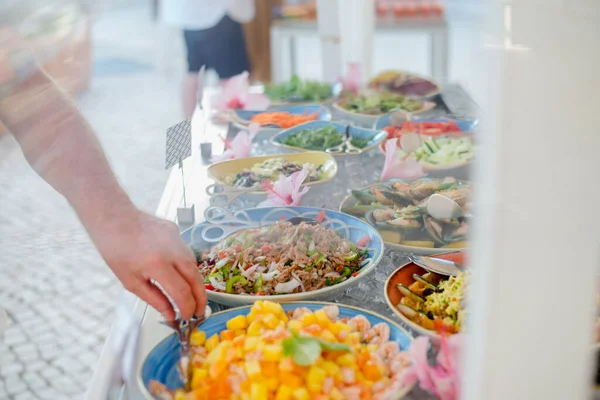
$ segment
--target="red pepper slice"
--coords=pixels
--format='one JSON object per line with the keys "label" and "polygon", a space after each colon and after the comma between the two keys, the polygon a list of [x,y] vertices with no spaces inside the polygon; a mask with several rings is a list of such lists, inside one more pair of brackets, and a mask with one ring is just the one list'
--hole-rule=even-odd
{"label": "red pepper slice", "polygon": [[218,254],[219,258],[223,259],[226,258],[226,252],[224,251],[220,251]]}
{"label": "red pepper slice", "polygon": [[356,277],[360,272],[361,271],[357,271],[353,273],[352,274],[351,276],[353,277]]}
{"label": "red pepper slice", "polygon": [[321,210],[319,214],[317,215],[316,220],[320,223],[322,223],[325,217],[325,210]]}
{"label": "red pepper slice", "polygon": [[206,290],[210,290],[213,291],[215,289],[213,285],[211,284],[205,284],[205,288]]}
{"label": "red pepper slice", "polygon": [[356,246],[361,247],[365,247],[370,241],[370,237],[367,235],[363,237],[356,242]]}

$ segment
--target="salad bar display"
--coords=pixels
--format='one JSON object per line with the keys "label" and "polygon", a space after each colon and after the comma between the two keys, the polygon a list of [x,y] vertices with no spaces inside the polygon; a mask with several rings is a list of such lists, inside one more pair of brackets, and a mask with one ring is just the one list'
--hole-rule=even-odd
{"label": "salad bar display", "polygon": [[[472,161],[475,155],[472,127],[447,118],[439,120],[411,120],[411,114],[429,111],[445,117],[443,109],[422,99],[441,88],[424,78],[398,74],[375,78],[369,90],[335,100],[332,113],[326,104],[280,106],[261,111],[231,110],[236,117],[229,125],[245,129],[249,122],[281,129],[271,139],[251,143],[253,157],[240,157],[203,166],[200,170],[216,183],[204,214],[205,220],[180,234],[194,253],[213,314],[191,333],[189,353],[173,334],[154,347],[141,362],[140,379],[146,397],[172,400],[217,398],[222,399],[434,399],[403,378],[414,365],[409,351],[413,338],[407,331],[439,340],[443,336],[462,332],[464,325],[464,292],[468,274],[448,277],[406,262],[406,253],[441,256],[467,250],[471,218],[471,185],[467,179],[448,176],[412,179],[382,178],[384,168],[412,159],[426,171]],[[327,101],[332,95],[331,86],[294,77],[287,83],[265,86],[265,93],[273,102]],[[441,196],[457,208],[452,216],[444,217],[431,208],[433,196]],[[405,151],[402,137],[410,133],[421,139],[417,146]],[[387,113],[401,110],[409,119],[394,125]],[[224,205],[214,206],[212,195],[234,196]],[[372,117],[367,129],[354,122],[365,116]],[[236,143],[231,128],[225,146]],[[398,148],[385,144],[396,139]]]}

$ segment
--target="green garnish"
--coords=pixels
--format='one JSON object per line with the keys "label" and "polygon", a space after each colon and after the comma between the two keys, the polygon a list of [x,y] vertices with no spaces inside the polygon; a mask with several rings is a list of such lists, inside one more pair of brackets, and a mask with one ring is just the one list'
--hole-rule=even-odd
{"label": "green garnish", "polygon": [[401,95],[385,92],[383,92],[368,96],[363,95],[347,98],[346,101],[340,103],[340,106],[347,111],[364,114],[375,115],[387,113],[393,109],[400,109],[412,112],[420,110],[423,106],[423,102],[421,101],[411,99]]}
{"label": "green garnish", "polygon": [[[315,129],[307,129],[295,132],[286,137],[283,143],[288,146],[297,147],[309,150],[323,151],[329,148],[337,146],[341,144],[344,138],[344,134],[337,131],[337,129],[333,126],[326,126]],[[367,138],[353,138],[351,142],[355,147],[362,148],[366,147],[372,139],[373,135]]]}
{"label": "green garnish", "polygon": [[245,277],[244,277],[240,275],[236,275],[229,279],[226,283],[226,292],[229,293],[233,293],[233,289],[235,284],[239,283],[245,286],[248,282]]}
{"label": "green garnish", "polygon": [[284,356],[292,356],[295,363],[301,366],[308,366],[314,364],[320,356],[322,351],[351,351],[350,345],[339,343],[332,343],[317,338],[301,336],[294,332],[292,332],[292,337],[285,339],[282,344]]}
{"label": "green garnish", "polygon": [[278,101],[288,101],[292,102],[297,101],[322,101],[332,96],[331,85],[312,80],[302,80],[296,75],[291,77],[290,81],[279,84],[265,84],[265,93],[271,100]]}

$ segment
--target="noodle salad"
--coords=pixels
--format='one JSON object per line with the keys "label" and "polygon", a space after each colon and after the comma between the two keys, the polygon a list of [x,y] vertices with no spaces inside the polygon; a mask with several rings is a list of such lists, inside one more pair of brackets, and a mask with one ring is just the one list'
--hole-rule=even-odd
{"label": "noodle salad", "polygon": [[341,237],[335,230],[321,224],[313,225],[303,222],[297,225],[283,220],[273,225],[237,232],[210,249],[197,252],[198,269],[204,278],[206,290],[235,294],[258,295],[272,295],[307,292],[338,284],[359,274],[361,268],[367,261],[368,250]]}

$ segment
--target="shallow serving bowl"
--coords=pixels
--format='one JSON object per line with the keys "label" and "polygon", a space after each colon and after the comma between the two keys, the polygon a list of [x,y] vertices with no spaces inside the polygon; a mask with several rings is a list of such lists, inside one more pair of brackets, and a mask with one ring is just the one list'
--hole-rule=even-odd
{"label": "shallow serving bowl", "polygon": [[[337,132],[344,134],[348,125],[336,122],[318,121],[310,121],[291,128],[286,129],[280,132],[276,135],[272,137],[271,142],[275,145],[290,149],[304,152],[311,151],[303,148],[286,145],[284,142],[291,134],[304,130],[309,129],[313,130],[329,126],[333,126]],[[361,149],[360,153],[367,151],[379,145],[382,141],[386,139],[387,135],[385,131],[358,127],[354,126],[350,126],[349,131],[349,135],[353,138],[363,139],[372,138],[365,147]],[[335,153],[331,155],[339,156],[352,155],[345,153]]]}
{"label": "shallow serving bowl", "polygon": [[[341,99],[332,103],[332,107],[346,118],[371,126],[375,123],[376,120],[386,113],[374,114],[367,114],[352,112],[345,109],[341,106],[344,103],[345,99]],[[422,109],[411,113],[412,115],[416,115],[425,113],[436,107],[436,103],[429,101],[423,101],[424,104]]]}
{"label": "shallow serving bowl", "polygon": [[[409,262],[401,266],[390,275],[386,281],[385,286],[385,298],[389,308],[412,330],[420,335],[425,335],[437,342],[441,339],[439,334],[435,331],[427,329],[416,323],[411,320],[400,311],[396,306],[404,296],[397,288],[397,284],[402,284],[408,287],[416,281],[412,275],[415,274],[422,275],[428,271],[411,262]],[[448,253],[436,255],[436,257],[451,260],[461,264],[465,263],[465,253],[461,252]]]}
{"label": "shallow serving bowl", "polygon": [[[138,377],[140,388],[147,399],[153,399],[148,389],[150,380],[155,380],[164,384],[171,390],[184,387],[176,367],[179,360],[179,343],[176,335],[172,334],[159,343],[156,347],[152,349],[141,365]],[[389,340],[397,342],[402,350],[407,350],[413,338],[409,333],[396,323],[384,317],[366,310],[335,303],[340,311],[340,317],[353,317],[360,314],[365,316],[372,325],[383,322],[388,324],[391,332]],[[206,332],[207,337],[225,330],[227,321],[235,316],[248,314],[251,306],[245,306],[215,313],[198,328]],[[294,302],[281,305],[286,312],[302,306],[314,311],[322,308],[332,303],[316,302]],[[402,398],[415,386],[411,385],[398,392],[392,400],[398,400]]]}
{"label": "shallow serving bowl", "polygon": [[373,271],[381,259],[384,251],[384,243],[376,229],[360,219],[336,211],[307,207],[287,206],[289,207],[269,207],[248,209],[239,211],[233,214],[234,219],[227,218],[221,223],[214,223],[204,222],[194,226],[183,232],[181,236],[191,248],[201,250],[210,248],[217,243],[210,243],[202,239],[201,233],[204,228],[210,226],[222,227],[226,229],[237,226],[245,226],[250,223],[254,227],[274,224],[279,221],[301,216],[315,219],[321,211],[325,212],[323,224],[336,230],[340,235],[354,243],[366,236],[370,237],[368,258],[371,260],[363,266],[358,275],[336,285],[325,287],[315,291],[304,292],[281,295],[258,296],[225,293],[207,290],[207,295],[209,300],[232,307],[252,304],[256,299],[280,302],[311,300],[330,300],[341,296],[346,289],[366,278],[369,273]]}
{"label": "shallow serving bowl", "polygon": [[[235,175],[245,169],[248,169],[257,164],[273,158],[281,158],[289,162],[295,162],[303,164],[308,163],[318,166],[323,165],[322,178],[316,181],[309,182],[304,185],[312,185],[322,183],[331,180],[337,174],[338,166],[336,161],[333,156],[323,152],[306,152],[304,153],[293,153],[269,155],[228,160],[215,163],[208,167],[207,172],[209,177],[215,180],[217,183],[231,187],[224,183],[227,177]],[[252,193],[265,193],[259,187]]]}

